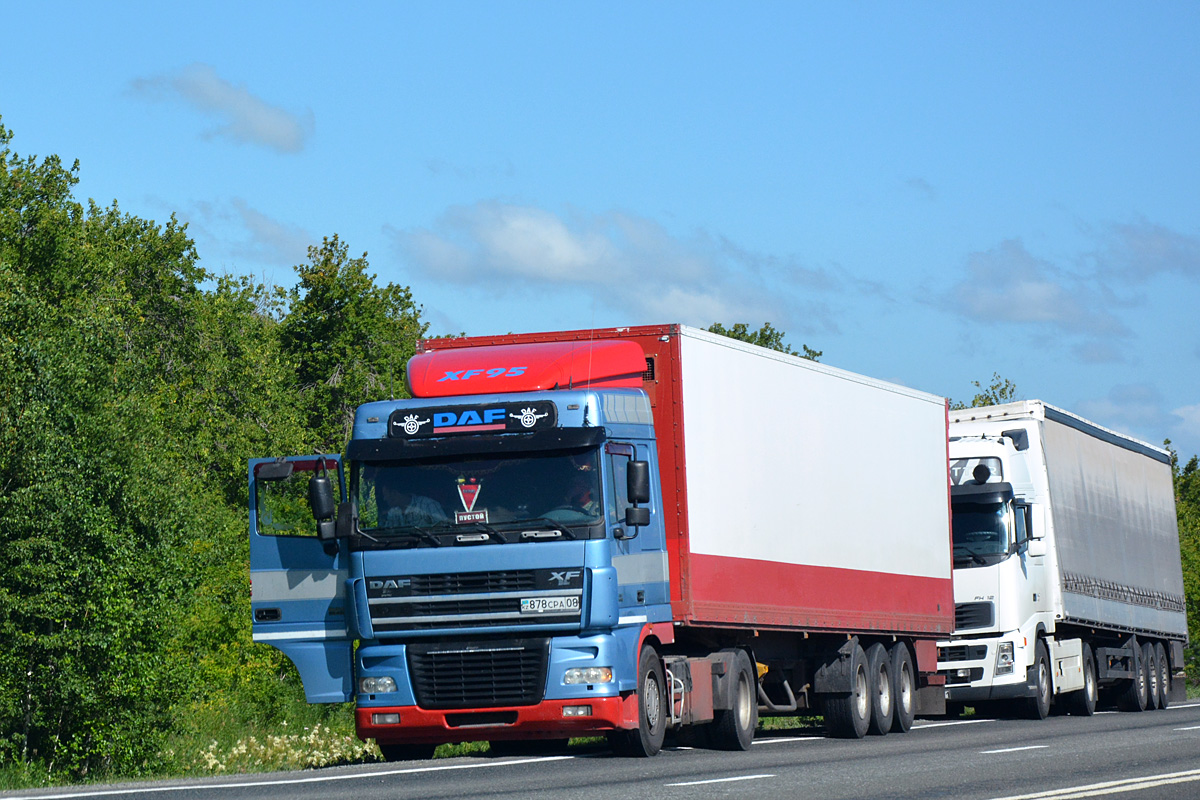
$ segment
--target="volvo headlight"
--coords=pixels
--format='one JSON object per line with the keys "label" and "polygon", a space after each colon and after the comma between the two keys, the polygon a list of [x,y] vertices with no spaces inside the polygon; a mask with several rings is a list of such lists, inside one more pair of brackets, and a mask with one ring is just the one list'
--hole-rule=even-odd
{"label": "volvo headlight", "polygon": [[566,670],[564,677],[564,684],[591,684],[608,683],[612,681],[613,675],[611,667],[589,667],[585,668],[571,668]]}
{"label": "volvo headlight", "polygon": [[995,671],[995,675],[1004,675],[1011,674],[1014,669],[1014,646],[1012,642],[1002,642],[998,644]]}
{"label": "volvo headlight", "polygon": [[390,693],[398,690],[394,679],[390,677],[365,677],[360,679],[360,692],[366,694]]}

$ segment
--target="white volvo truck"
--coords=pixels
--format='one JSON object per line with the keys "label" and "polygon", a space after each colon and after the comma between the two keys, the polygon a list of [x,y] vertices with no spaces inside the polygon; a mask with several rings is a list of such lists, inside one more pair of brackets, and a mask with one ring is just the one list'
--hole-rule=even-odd
{"label": "white volvo truck", "polygon": [[1188,628],[1169,452],[1104,428],[1041,401],[1032,400],[950,412],[949,452],[953,526],[955,635],[938,646],[938,670],[945,678],[948,711],[970,706],[1043,719],[1057,702],[1074,714],[1089,715],[1108,701],[1129,712],[1160,708],[1185,696],[1182,666]]}

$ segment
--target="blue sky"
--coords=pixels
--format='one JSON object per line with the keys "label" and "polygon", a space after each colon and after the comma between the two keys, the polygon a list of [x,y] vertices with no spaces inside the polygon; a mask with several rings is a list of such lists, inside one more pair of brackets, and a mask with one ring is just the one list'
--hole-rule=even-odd
{"label": "blue sky", "polygon": [[290,285],[309,245],[337,232],[356,254],[366,251],[378,280],[410,286],[435,333],[487,333],[664,322],[772,324],[824,354],[825,363],[964,400],[998,371],[1027,398],[1040,398],[1156,444],[1169,436],[1184,458],[1200,448],[1200,3],[356,3],[42,3],[8,8],[0,66],[0,112],[20,154],[55,154],[82,162],[79,194],[161,222],[173,213],[186,220],[206,268]]}

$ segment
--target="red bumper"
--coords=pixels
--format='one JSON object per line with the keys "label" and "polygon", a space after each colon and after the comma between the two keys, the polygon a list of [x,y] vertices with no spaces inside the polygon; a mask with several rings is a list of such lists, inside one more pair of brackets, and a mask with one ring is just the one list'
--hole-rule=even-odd
{"label": "red bumper", "polygon": [[[356,709],[356,733],[362,740],[374,739],[382,743],[445,743],[484,740],[563,738],[593,735],[620,728],[630,729],[638,726],[638,712],[636,694],[615,697],[544,701],[536,706],[480,709],[428,710],[414,706],[396,707],[360,707]],[[563,709],[568,706],[590,706],[591,714],[587,716],[563,716]],[[379,714],[399,714],[399,723],[377,724],[372,719]]]}

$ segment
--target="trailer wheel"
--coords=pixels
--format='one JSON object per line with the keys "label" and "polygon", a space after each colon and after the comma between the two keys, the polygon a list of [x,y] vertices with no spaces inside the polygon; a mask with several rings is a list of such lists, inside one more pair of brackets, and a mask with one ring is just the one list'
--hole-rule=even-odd
{"label": "trailer wheel", "polygon": [[1035,648],[1035,661],[1033,666],[1036,695],[1025,700],[1025,716],[1030,719],[1041,720],[1048,716],[1051,702],[1052,688],[1049,656],[1044,640],[1038,639]]}
{"label": "trailer wheel", "polygon": [[609,744],[617,754],[639,757],[655,756],[661,749],[665,738],[668,709],[668,699],[662,663],[655,649],[649,645],[642,647],[638,663],[638,693],[639,727],[634,730],[619,730],[608,733]]}
{"label": "trailer wheel", "polygon": [[1098,699],[1096,670],[1092,648],[1088,643],[1082,643],[1082,661],[1084,684],[1082,689],[1072,692],[1066,696],[1069,713],[1079,716],[1092,716],[1095,712]]}
{"label": "trailer wheel", "polygon": [[891,672],[893,684],[893,695],[894,717],[891,730],[903,733],[911,729],[915,717],[916,697],[916,683],[912,657],[905,642],[896,642],[891,649]]}
{"label": "trailer wheel", "polygon": [[1117,701],[1118,708],[1122,711],[1135,712],[1145,711],[1147,705],[1147,681],[1145,667],[1140,648],[1135,641],[1130,645],[1132,665],[1135,678],[1122,680]]}
{"label": "trailer wheel", "polygon": [[894,716],[894,700],[891,661],[884,646],[880,643],[874,643],[867,650],[867,672],[870,683],[869,687],[871,699],[871,714],[868,731],[874,735],[885,735],[891,730]]}
{"label": "trailer wheel", "polygon": [[437,746],[436,744],[419,744],[409,743],[387,744],[377,742],[378,747],[386,761],[391,762],[398,761],[427,760],[432,758]]}
{"label": "trailer wheel", "polygon": [[824,704],[824,718],[829,735],[839,738],[862,738],[867,732],[871,717],[871,704],[870,681],[867,668],[865,654],[861,646],[855,646],[852,656],[852,672],[851,681],[852,691],[842,694],[832,694],[825,697]]}
{"label": "trailer wheel", "polygon": [[1159,701],[1160,695],[1158,659],[1152,642],[1144,642],[1142,646],[1142,659],[1145,666],[1146,680],[1146,710],[1154,710],[1160,707]]}
{"label": "trailer wheel", "polygon": [[1166,650],[1162,642],[1157,642],[1155,645],[1155,652],[1158,663],[1159,677],[1159,708],[1166,709],[1169,705],[1171,682],[1171,672]]}
{"label": "trailer wheel", "polygon": [[752,743],[758,719],[757,677],[749,656],[743,651],[739,651],[734,661],[733,673],[735,682],[733,689],[733,709],[715,711],[713,723],[710,728],[710,741],[714,747],[724,750],[748,750]]}

